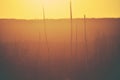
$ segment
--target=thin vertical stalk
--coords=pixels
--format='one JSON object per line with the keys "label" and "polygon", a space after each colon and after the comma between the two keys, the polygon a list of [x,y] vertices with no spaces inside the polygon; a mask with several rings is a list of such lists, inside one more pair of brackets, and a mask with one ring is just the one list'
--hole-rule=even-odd
{"label": "thin vertical stalk", "polygon": [[39,30],[39,42],[38,40],[39,44],[38,46],[39,48],[39,55],[37,56],[40,56],[41,52],[41,34]]}
{"label": "thin vertical stalk", "polygon": [[76,57],[75,56],[77,62],[78,59],[77,56],[78,58],[78,26],[76,24],[76,48],[75,46],[76,51],[75,49],[76,53],[75,51]]}
{"label": "thin vertical stalk", "polygon": [[45,38],[47,47],[48,55],[50,51],[48,43],[48,39],[46,29],[46,20],[44,7],[43,5],[43,20],[44,28]]}
{"label": "thin vertical stalk", "polygon": [[86,20],[86,15],[84,15],[84,34],[85,46],[86,58],[87,60],[88,58],[88,44],[87,37],[87,33]]}
{"label": "thin vertical stalk", "polygon": [[[36,57],[40,57],[38,59],[38,66],[41,66],[42,66],[42,52],[41,49],[42,51],[41,47],[42,49],[41,45],[42,47],[41,42],[41,32],[39,30],[39,49],[38,56]],[[39,67],[38,68],[39,70]],[[41,64],[41,65],[40,65],[40,64]]]}
{"label": "thin vertical stalk", "polygon": [[[72,43],[73,39],[72,41],[73,36],[73,32],[72,29],[73,25],[73,21],[72,10],[72,1],[70,0],[70,22],[71,32],[71,36],[70,34],[71,38],[70,43],[71,44],[70,48],[71,46],[71,50],[70,54],[71,52],[71,57],[72,57],[72,52],[73,48],[72,50],[73,44]],[[71,58],[71,59],[72,59],[72,58]]]}
{"label": "thin vertical stalk", "polygon": [[78,36],[77,38],[78,32],[78,28],[76,24],[76,55],[77,53],[77,49],[78,45],[77,47]]}
{"label": "thin vertical stalk", "polygon": [[89,71],[88,66],[89,68],[88,63],[88,43],[87,36],[87,32],[86,19],[86,15],[84,15],[84,34],[85,46],[85,57],[86,69],[87,74],[85,75],[87,75],[87,79],[89,79],[88,77],[89,73],[88,75]]}
{"label": "thin vertical stalk", "polygon": [[72,9],[72,1],[70,0],[69,5],[70,9],[69,7],[70,11],[70,60],[69,67],[70,67],[68,71],[69,71],[70,75],[69,73],[70,76],[69,77],[72,75],[72,71],[73,63],[73,57],[72,59],[73,55],[73,32],[72,28],[73,26],[73,22]]}
{"label": "thin vertical stalk", "polygon": [[50,76],[49,71],[50,73],[50,51],[48,43],[48,38],[46,30],[46,18],[45,14],[44,3],[43,6],[43,19],[44,31],[46,43],[48,54],[48,78],[47,76],[48,80],[49,80]]}

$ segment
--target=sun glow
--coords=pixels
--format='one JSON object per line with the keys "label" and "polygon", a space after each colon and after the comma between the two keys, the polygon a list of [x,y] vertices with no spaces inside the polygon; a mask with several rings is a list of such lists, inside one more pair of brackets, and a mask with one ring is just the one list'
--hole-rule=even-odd
{"label": "sun glow", "polygon": [[[68,3],[66,2],[70,0],[25,0],[25,4],[29,4],[34,6],[33,7],[39,6],[42,5],[49,7],[54,7],[52,6],[57,7],[55,6],[60,5],[62,6],[64,3]],[[59,6],[59,7],[60,7],[60,6]]]}
{"label": "sun glow", "polygon": [[57,18],[59,16],[61,18],[69,17],[69,0],[25,0],[24,2],[24,6],[22,7],[26,8],[30,8],[28,10],[32,11],[31,12],[31,13],[35,13],[37,16],[35,17],[38,17],[38,13],[40,18],[40,14],[42,14],[42,8],[44,7],[46,15],[46,18],[54,18],[52,17]]}
{"label": "sun glow", "polygon": [[[43,5],[44,5],[46,16],[46,18],[57,18],[55,19],[62,18],[67,18],[71,17],[68,15],[70,14],[69,11],[70,10],[69,7],[69,2],[70,0],[0,0],[0,8],[1,12],[0,14],[0,18],[10,18],[27,19],[41,19],[42,17],[42,11]],[[96,0],[71,0],[72,1],[73,17],[74,18],[79,18],[83,17],[83,14],[86,14],[88,18],[89,17],[99,17],[97,18],[102,17],[102,18],[105,17],[120,17],[120,13],[119,6],[120,0],[108,1],[110,0],[98,0],[100,1]]]}

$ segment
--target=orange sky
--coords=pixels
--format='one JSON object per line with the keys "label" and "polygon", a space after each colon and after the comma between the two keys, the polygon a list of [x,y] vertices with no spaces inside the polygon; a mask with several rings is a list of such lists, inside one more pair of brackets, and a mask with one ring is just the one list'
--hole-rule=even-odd
{"label": "orange sky", "polygon": [[[42,4],[44,4],[46,14],[46,18],[69,18],[69,0],[41,0],[43,1],[39,0],[0,0],[0,18],[9,18],[26,19],[41,19],[42,17]],[[119,11],[120,4],[120,0],[72,0],[73,13],[73,17],[76,18],[83,17],[83,14],[85,14],[88,16],[86,17],[90,17],[94,18],[93,17],[97,18],[104,17],[120,17],[120,9]]]}

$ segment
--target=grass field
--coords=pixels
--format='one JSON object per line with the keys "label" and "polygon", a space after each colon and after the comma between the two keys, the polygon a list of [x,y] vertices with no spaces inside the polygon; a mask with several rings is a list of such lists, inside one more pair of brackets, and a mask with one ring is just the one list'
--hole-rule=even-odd
{"label": "grass field", "polygon": [[120,19],[118,18],[106,18],[96,19],[92,18],[90,19],[86,19],[86,35],[88,50],[86,53],[86,49],[84,37],[84,20],[82,19],[73,19],[73,24],[72,28],[73,32],[72,43],[72,53],[71,55],[70,40],[70,36],[71,38],[70,31],[70,20],[68,19],[50,19],[46,20],[46,30],[48,41],[49,52],[48,53],[47,48],[44,30],[44,25],[42,20],[27,20],[5,19],[1,19],[0,22],[0,80],[120,80]]}

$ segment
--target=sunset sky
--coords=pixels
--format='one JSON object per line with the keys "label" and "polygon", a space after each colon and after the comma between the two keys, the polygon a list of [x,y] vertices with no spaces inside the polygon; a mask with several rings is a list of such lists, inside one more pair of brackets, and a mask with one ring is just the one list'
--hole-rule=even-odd
{"label": "sunset sky", "polygon": [[[69,18],[69,0],[0,0],[0,18],[9,18],[26,19],[41,19],[42,17],[42,6],[44,3],[44,6],[46,14],[46,18]],[[87,16],[87,17],[91,18],[95,17],[94,18],[108,17],[106,18],[111,17],[109,18],[113,17],[116,18],[120,17],[120,0],[72,0],[73,13],[73,17],[75,18],[79,18],[83,17],[83,14],[86,14]]]}

